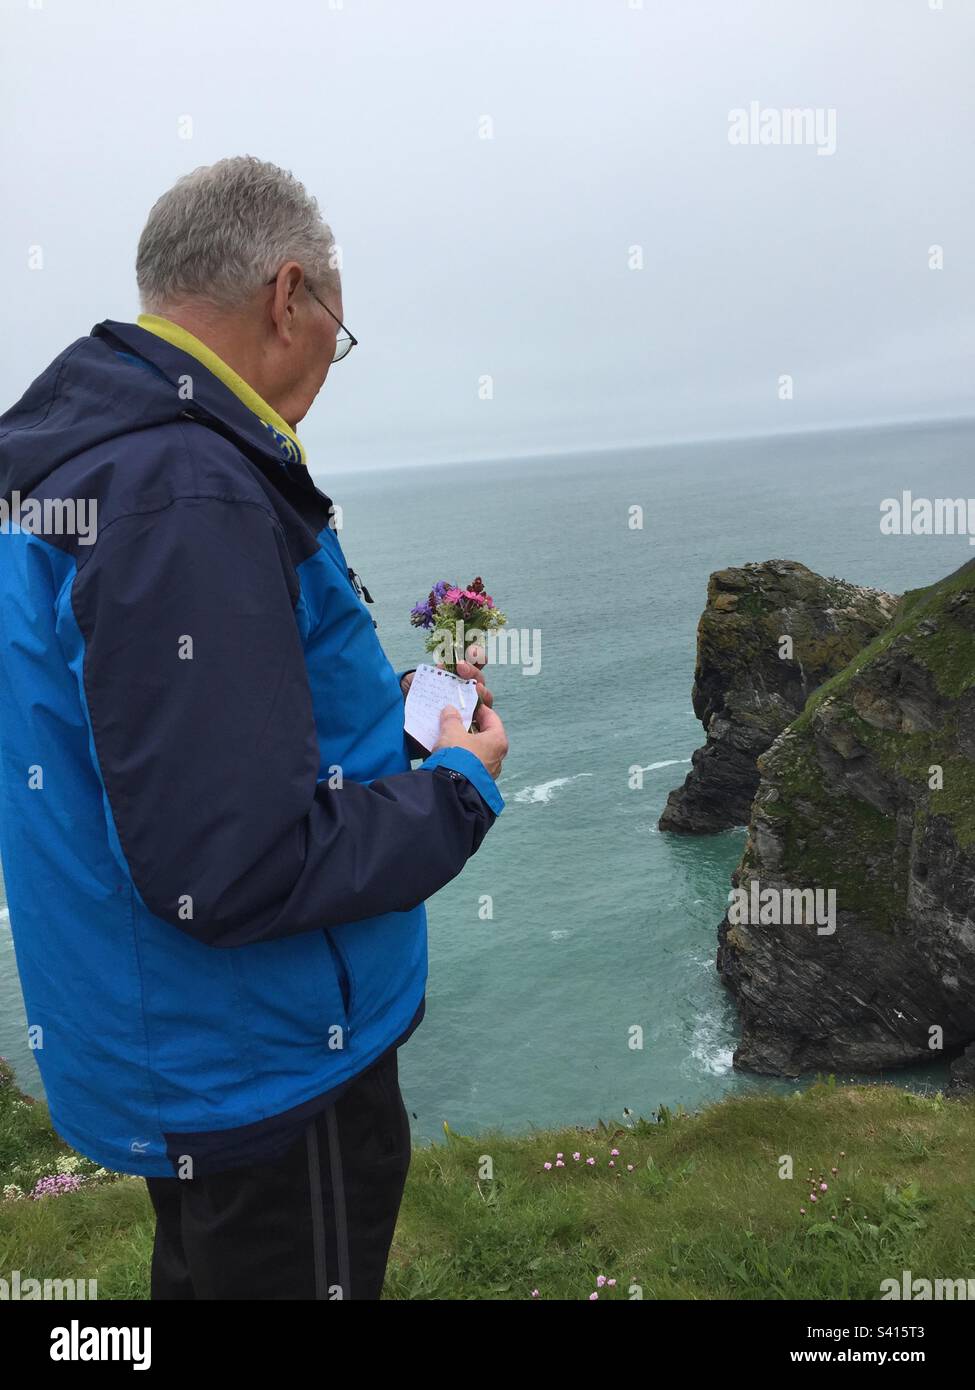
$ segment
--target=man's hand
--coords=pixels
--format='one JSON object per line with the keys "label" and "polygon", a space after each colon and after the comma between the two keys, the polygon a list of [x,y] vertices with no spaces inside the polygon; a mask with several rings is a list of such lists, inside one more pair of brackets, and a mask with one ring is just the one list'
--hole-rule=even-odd
{"label": "man's hand", "polygon": [[448,705],[441,711],[440,724],[440,734],[435,749],[455,747],[465,748],[479,759],[493,778],[497,778],[508,749],[508,741],[501,719],[486,702],[477,707],[474,717],[476,731],[467,732],[457,708]]}
{"label": "man's hand", "polygon": [[[466,652],[467,660],[458,660],[456,674],[463,680],[477,680],[476,690],[480,700],[475,712],[471,732],[466,731],[456,709],[448,706],[442,711],[440,737],[435,747],[465,747],[479,758],[492,776],[496,778],[508,749],[507,737],[501,720],[493,711],[493,695],[484,682],[482,668],[486,661],[486,655],[482,649],[472,645]],[[433,750],[426,750],[407,734],[408,744],[416,750],[415,756],[427,757]],[[406,698],[415,672],[409,671],[401,678],[401,688]],[[438,667],[443,668],[443,662],[437,662]]]}
{"label": "man's hand", "polygon": [[[467,651],[467,656],[472,659],[458,661],[456,674],[463,680],[475,679],[477,683],[477,693],[482,704],[493,707],[493,695],[484,682],[482,668],[485,663],[484,654],[480,648],[472,646]],[[408,694],[415,672],[409,671],[403,675],[400,682],[404,699]],[[443,668],[443,662],[437,662],[438,667]]]}

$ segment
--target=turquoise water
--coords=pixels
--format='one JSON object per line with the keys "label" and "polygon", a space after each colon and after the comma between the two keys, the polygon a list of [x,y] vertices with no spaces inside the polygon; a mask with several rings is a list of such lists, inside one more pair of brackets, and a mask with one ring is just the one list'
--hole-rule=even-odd
{"label": "turquoise water", "polygon": [[[400,1056],[402,1084],[418,1139],[437,1135],[445,1118],[455,1130],[583,1122],[682,1103],[688,1108],[732,1090],[790,1085],[734,1074],[735,1012],[714,971],[715,934],[744,832],[692,840],[659,835],[654,828],[669,789],[680,782],[702,734],[690,708],[696,629],[711,569],[774,557],[798,559],[820,572],[897,591],[930,583],[973,556],[964,537],[885,537],[879,532],[880,500],[909,487],[917,496],[968,496],[975,425],[952,425],[733,442],[448,468],[334,475],[317,463],[318,483],[344,508],[342,546],[373,594],[381,638],[398,670],[424,658],[408,611],[438,577],[466,581],[479,572],[512,625],[541,632],[541,673],[499,666],[489,680],[512,743],[500,784],[507,808],[465,872],[429,904],[431,968],[426,1019]],[[0,908],[0,1053],[10,1058],[27,1089],[43,1094],[24,1037],[24,1021],[5,908]],[[627,788],[632,766],[646,768],[642,791]],[[942,1070],[895,1078],[939,1084]],[[642,531],[627,526],[634,504],[645,511]],[[478,915],[482,894],[493,899],[493,920]],[[643,1049],[629,1046],[634,1027],[643,1030]]]}

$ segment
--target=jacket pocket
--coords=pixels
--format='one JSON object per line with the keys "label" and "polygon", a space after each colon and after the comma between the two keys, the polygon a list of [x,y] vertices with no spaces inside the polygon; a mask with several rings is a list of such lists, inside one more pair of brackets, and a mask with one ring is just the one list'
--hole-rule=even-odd
{"label": "jacket pocket", "polygon": [[[327,927],[322,931],[331,952],[347,1018],[351,1020],[355,997],[355,979],[346,954]],[[347,1033],[352,1030],[347,1027]]]}
{"label": "jacket pocket", "polygon": [[348,1017],[335,956],[320,933],[311,932],[240,948],[229,953],[233,961],[240,1012],[264,1069],[272,1074],[280,1064],[290,1071],[297,1057],[307,1050],[309,1055],[323,1048],[334,1050],[343,1046],[348,1030]]}

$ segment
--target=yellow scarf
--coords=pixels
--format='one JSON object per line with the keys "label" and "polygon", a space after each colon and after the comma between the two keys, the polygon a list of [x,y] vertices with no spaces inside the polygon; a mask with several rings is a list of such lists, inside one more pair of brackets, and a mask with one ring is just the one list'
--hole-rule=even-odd
{"label": "yellow scarf", "polygon": [[161,316],[142,314],[137,319],[138,326],[153,333],[196,358],[259,418],[288,459],[307,465],[305,451],[296,434],[283,418],[219,356],[186,329]]}

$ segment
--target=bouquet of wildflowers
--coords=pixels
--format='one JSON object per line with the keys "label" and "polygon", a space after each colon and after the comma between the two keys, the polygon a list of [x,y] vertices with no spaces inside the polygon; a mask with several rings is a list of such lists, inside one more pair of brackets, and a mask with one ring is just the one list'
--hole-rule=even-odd
{"label": "bouquet of wildflowers", "polygon": [[426,651],[437,654],[445,669],[455,673],[457,661],[463,659],[468,645],[482,643],[487,630],[500,628],[507,623],[506,616],[495,606],[493,598],[486,593],[482,578],[476,577],[465,590],[446,581],[438,581],[425,600],[414,606],[410,614],[411,625],[427,629]]}

